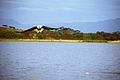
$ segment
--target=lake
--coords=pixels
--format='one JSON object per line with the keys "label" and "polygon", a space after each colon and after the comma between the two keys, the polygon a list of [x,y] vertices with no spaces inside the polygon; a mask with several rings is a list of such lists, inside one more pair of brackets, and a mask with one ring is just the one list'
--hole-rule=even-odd
{"label": "lake", "polygon": [[0,42],[0,80],[120,80],[120,44],[104,43],[76,43],[50,42]]}

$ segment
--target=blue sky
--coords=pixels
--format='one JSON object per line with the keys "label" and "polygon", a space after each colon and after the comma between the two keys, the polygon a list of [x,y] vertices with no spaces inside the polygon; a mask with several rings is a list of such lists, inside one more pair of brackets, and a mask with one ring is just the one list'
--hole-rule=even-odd
{"label": "blue sky", "polygon": [[86,22],[99,21],[109,19],[120,18],[120,0],[0,0],[0,18],[14,19],[15,20],[23,24],[27,24],[42,23],[53,23],[70,22]]}

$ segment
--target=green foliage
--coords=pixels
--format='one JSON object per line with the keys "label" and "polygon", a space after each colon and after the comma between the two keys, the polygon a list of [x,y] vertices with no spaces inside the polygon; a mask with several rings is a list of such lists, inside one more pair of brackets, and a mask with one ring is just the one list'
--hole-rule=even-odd
{"label": "green foliage", "polygon": [[40,39],[80,39],[82,37],[82,33],[79,32],[81,31],[71,29],[69,28],[60,27],[59,30],[55,31],[52,31],[46,30],[42,33],[37,34],[37,38]]}
{"label": "green foliage", "polygon": [[41,33],[38,33],[37,35],[37,33],[33,31],[22,33],[20,33],[22,30],[14,28],[15,27],[10,28],[12,27],[8,28],[4,27],[0,27],[0,38],[3,39],[61,39],[68,40],[66,39],[73,40],[83,40],[87,42],[87,41],[90,42],[94,41],[98,42],[103,41],[101,42],[106,42],[106,40],[120,40],[120,32],[116,32],[110,33],[103,32],[89,33],[83,33],[78,30],[74,30],[70,28],[61,27],[57,30],[54,31],[46,30]]}
{"label": "green foliage", "polygon": [[83,40],[83,42],[97,42],[101,43],[105,42],[105,43],[109,41],[105,40]]}
{"label": "green foliage", "polygon": [[12,39],[17,38],[21,38],[22,34],[18,33],[20,31],[17,29],[13,29],[15,28],[10,29],[12,28],[8,28],[0,27],[0,38]]}

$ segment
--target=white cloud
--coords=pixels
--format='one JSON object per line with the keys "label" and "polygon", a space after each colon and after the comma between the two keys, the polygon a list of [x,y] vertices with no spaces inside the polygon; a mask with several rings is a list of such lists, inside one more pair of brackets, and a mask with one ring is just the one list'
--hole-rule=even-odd
{"label": "white cloud", "polygon": [[44,9],[42,8],[36,8],[24,7],[18,7],[14,9],[22,10],[33,11],[40,11]]}

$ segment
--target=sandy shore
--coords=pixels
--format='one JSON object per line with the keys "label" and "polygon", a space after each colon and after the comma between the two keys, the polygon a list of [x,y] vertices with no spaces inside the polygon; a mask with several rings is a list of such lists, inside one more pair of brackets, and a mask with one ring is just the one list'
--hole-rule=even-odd
{"label": "sandy shore", "polygon": [[120,40],[115,40],[117,41],[107,41],[110,43],[120,43]]}
{"label": "sandy shore", "polygon": [[59,40],[47,39],[0,39],[0,42],[82,42],[82,40]]}
{"label": "sandy shore", "polygon": [[0,39],[0,42],[75,42],[76,43],[81,42],[85,42],[98,43],[120,43],[120,40],[113,41],[99,40],[61,40],[47,39]]}

